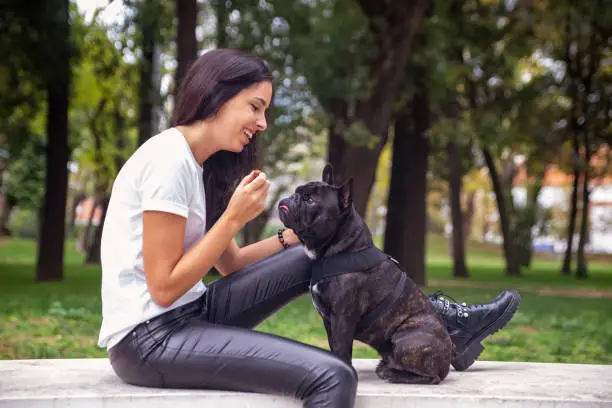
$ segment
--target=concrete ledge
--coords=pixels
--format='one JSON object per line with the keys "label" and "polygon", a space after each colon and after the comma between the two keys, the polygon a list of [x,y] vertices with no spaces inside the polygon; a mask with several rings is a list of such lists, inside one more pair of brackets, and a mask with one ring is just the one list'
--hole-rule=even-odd
{"label": "concrete ledge", "polygon": [[[378,379],[373,371],[378,360],[360,359],[353,362],[360,375],[357,408],[441,408],[506,407],[511,408],[536,407],[541,408],[612,407],[612,366],[567,364],[478,362],[465,373],[452,371],[442,384],[433,386],[389,384]],[[64,359],[60,360],[0,360],[0,408],[63,408],[67,407],[106,408],[144,408],[223,407],[260,408],[301,407],[301,403],[295,399],[275,396],[218,391],[153,389],[126,385],[115,376],[107,359]]]}

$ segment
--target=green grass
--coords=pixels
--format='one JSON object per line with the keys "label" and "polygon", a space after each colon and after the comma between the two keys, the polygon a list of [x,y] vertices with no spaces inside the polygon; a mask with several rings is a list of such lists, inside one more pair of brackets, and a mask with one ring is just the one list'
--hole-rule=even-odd
{"label": "green grass", "polygon": [[[608,318],[612,310],[612,263],[605,257],[589,264],[591,276],[586,280],[558,276],[559,262],[539,256],[531,270],[525,272],[522,278],[503,277],[503,264],[498,248],[476,243],[469,243],[468,264],[472,277],[468,280],[455,280],[450,278],[451,261],[446,254],[447,245],[441,237],[431,237],[428,243],[428,279],[433,284],[423,290],[428,293],[441,288],[462,302],[481,302],[493,298],[501,288],[518,287],[522,296],[522,304],[515,317],[505,329],[487,339],[481,360],[561,362],[612,364],[612,319]],[[106,357],[105,351],[97,348],[96,344],[100,321],[100,267],[81,265],[82,256],[75,251],[73,242],[69,242],[66,249],[65,280],[60,282],[34,284],[35,244],[25,240],[9,240],[0,245],[0,359],[95,357]],[[261,324],[257,330],[281,335],[321,347],[327,348],[326,336],[319,317],[313,307],[309,296],[303,296]],[[354,348],[354,357],[376,357],[375,351],[357,342]]]}

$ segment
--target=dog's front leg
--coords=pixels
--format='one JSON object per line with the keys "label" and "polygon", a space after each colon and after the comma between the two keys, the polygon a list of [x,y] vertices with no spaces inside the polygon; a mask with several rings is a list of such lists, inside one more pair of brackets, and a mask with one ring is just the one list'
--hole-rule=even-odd
{"label": "dog's front leg", "polygon": [[352,316],[331,314],[329,323],[325,324],[326,329],[328,333],[328,339],[330,348],[333,353],[349,364],[351,364],[352,356],[352,351],[353,341],[357,324],[357,318]]}

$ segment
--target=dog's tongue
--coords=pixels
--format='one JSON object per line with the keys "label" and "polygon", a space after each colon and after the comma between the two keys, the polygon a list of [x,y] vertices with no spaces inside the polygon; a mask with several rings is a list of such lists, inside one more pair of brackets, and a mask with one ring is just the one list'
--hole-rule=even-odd
{"label": "dog's tongue", "polygon": [[288,211],[288,206],[284,205],[280,205],[279,208],[279,209],[284,211]]}

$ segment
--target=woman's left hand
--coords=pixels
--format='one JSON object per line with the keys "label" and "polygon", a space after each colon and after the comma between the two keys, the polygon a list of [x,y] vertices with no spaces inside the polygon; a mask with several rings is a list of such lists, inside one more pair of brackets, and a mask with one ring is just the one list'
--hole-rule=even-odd
{"label": "woman's left hand", "polygon": [[286,228],[283,232],[283,238],[286,244],[292,246],[297,244],[300,243],[299,239],[292,229]]}

